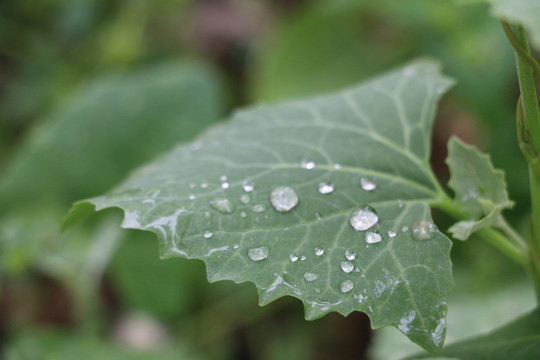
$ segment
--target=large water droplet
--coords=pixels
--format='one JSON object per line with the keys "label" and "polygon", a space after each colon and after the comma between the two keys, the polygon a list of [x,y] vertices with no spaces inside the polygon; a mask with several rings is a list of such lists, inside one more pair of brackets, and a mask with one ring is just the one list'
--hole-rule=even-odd
{"label": "large water droplet", "polygon": [[244,204],[248,204],[250,201],[250,196],[246,194],[245,194],[240,197],[240,201]]}
{"label": "large water droplet", "polygon": [[420,240],[427,240],[431,238],[431,233],[437,231],[436,228],[433,223],[432,223],[428,221],[422,221],[415,223],[412,228],[413,236],[415,239]]}
{"label": "large water droplet", "polygon": [[322,194],[328,194],[333,192],[334,190],[334,185],[330,183],[322,182],[319,185],[319,192]]}
{"label": "large water droplet", "polygon": [[371,231],[366,234],[366,236],[365,241],[370,244],[377,243],[381,241],[382,241],[382,237],[380,233],[376,231]]}
{"label": "large water droplet", "polygon": [[349,280],[346,280],[341,283],[340,288],[341,292],[346,293],[350,291],[354,288],[354,284],[353,281]]}
{"label": "large water droplet", "polygon": [[262,204],[256,204],[251,207],[252,211],[256,213],[260,213],[266,210],[265,206]]}
{"label": "large water droplet", "polygon": [[345,273],[349,273],[353,271],[354,270],[354,266],[351,262],[347,261],[343,261],[341,264],[341,268]]}
{"label": "large water droplet", "polygon": [[228,199],[222,198],[217,198],[210,201],[210,205],[215,209],[223,213],[232,213],[234,210],[234,206]]}
{"label": "large water droplet", "polygon": [[252,181],[247,180],[242,183],[242,187],[245,192],[252,192],[254,189],[254,182]]}
{"label": "large water droplet", "polygon": [[277,211],[282,212],[287,212],[289,211],[298,204],[298,197],[295,191],[291,188],[287,186],[281,186],[274,189],[270,195],[270,199],[273,206]]}
{"label": "large water droplet", "polygon": [[203,234],[203,237],[207,239],[212,237],[213,235],[213,233],[209,231],[205,231]]}
{"label": "large water droplet", "polygon": [[308,160],[305,159],[301,161],[301,167],[304,169],[312,170],[315,166],[315,162]]}
{"label": "large water droplet", "polygon": [[317,280],[319,277],[319,275],[315,273],[310,272],[306,272],[304,275],[305,280],[309,282]]}
{"label": "large water droplet", "polygon": [[349,220],[352,227],[357,231],[362,231],[366,230],[370,228],[378,222],[378,217],[376,211],[371,206],[366,206],[363,208],[353,212]]}
{"label": "large water droplet", "polygon": [[269,248],[265,246],[261,246],[263,247],[253,248],[248,250],[248,257],[253,261],[260,261],[264,260],[268,257],[269,253]]}
{"label": "large water droplet", "polygon": [[348,258],[346,259],[351,261],[354,260],[356,257],[356,253],[350,249],[345,252],[345,257]]}
{"label": "large water droplet", "polygon": [[289,257],[290,261],[292,262],[296,262],[298,260],[298,256],[294,254],[290,254]]}
{"label": "large water droplet", "polygon": [[323,255],[325,251],[323,249],[319,248],[315,248],[315,255],[317,256],[321,256]]}
{"label": "large water droplet", "polygon": [[366,191],[371,191],[375,189],[377,184],[368,178],[361,178],[361,181],[360,179],[362,189]]}

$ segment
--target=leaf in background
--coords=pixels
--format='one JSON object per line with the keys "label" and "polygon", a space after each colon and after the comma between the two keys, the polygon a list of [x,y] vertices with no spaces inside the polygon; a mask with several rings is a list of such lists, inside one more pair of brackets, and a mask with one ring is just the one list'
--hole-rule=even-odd
{"label": "leaf in background", "polygon": [[449,185],[455,192],[455,201],[459,206],[470,218],[469,220],[461,221],[453,225],[449,230],[456,239],[465,240],[473,233],[482,228],[496,225],[499,220],[502,210],[513,207],[513,202],[509,200],[503,171],[494,169],[488,155],[482,153],[474,147],[468,146],[455,137],[448,142],[448,156],[446,161],[449,167],[451,175]]}
{"label": "leaf in background", "polygon": [[[540,358],[540,311],[537,309],[532,312],[486,335],[469,340],[447,346],[440,355],[461,360],[476,360],[480,359],[501,360],[531,360]],[[409,359],[425,359],[425,356],[416,356]]]}
{"label": "leaf in background", "polygon": [[523,25],[527,30],[532,42],[537,49],[540,49],[540,2],[536,0],[484,0],[492,5],[492,12],[494,17],[499,18],[504,18],[511,22]]}
{"label": "leaf in background", "polygon": [[256,284],[262,306],[282,296],[290,295],[303,301],[307,319],[314,319],[333,311],[346,315],[355,310],[367,312],[374,328],[390,325],[396,326],[413,341],[430,351],[437,351],[442,346],[445,332],[446,295],[452,286],[450,255],[451,242],[431,223],[429,203],[437,201],[441,191],[429,166],[429,145],[436,102],[452,83],[441,75],[435,63],[420,61],[359,86],[331,95],[273,106],[263,106],[237,113],[229,124],[213,128],[191,145],[180,146],[166,156],[137,171],[122,185],[108,194],[78,204],[70,216],[74,219],[94,208],[120,207],[126,212],[122,227],[152,231],[160,238],[161,257],[181,257],[201,259],[206,263],[209,281],[230,279],[236,282],[250,281]]}
{"label": "leaf in background", "polygon": [[81,90],[68,106],[62,107],[50,117],[49,121],[35,129],[3,175],[0,194],[3,210],[14,204],[20,205],[26,201],[37,201],[48,199],[66,204],[76,199],[105,191],[124,177],[130,169],[166,150],[180,141],[189,139],[222,115],[222,99],[214,74],[204,66],[186,63],[155,66],[123,75],[112,76],[96,80]]}

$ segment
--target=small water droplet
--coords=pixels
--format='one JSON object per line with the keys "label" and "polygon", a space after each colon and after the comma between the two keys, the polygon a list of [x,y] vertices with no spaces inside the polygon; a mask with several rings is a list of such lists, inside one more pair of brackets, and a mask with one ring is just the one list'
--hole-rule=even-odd
{"label": "small water droplet", "polygon": [[432,223],[428,221],[421,221],[416,223],[415,223],[412,228],[413,236],[415,239],[420,240],[427,240],[431,238],[431,233],[437,230],[436,229],[436,228],[433,223]]}
{"label": "small water droplet", "polygon": [[241,217],[243,218],[247,217],[247,216],[246,212],[242,211],[240,214]]}
{"label": "small water droplet", "polygon": [[208,183],[201,183],[200,187],[204,189],[208,188],[209,184],[208,186]]}
{"label": "small water droplet", "polygon": [[319,248],[315,248],[315,250],[314,251],[316,256],[321,256],[323,255],[325,251],[323,249]]}
{"label": "small water droplet", "polygon": [[253,261],[260,261],[264,260],[268,257],[269,253],[269,248],[265,246],[261,246],[263,247],[253,248],[248,250],[248,257]]}
{"label": "small water droplet", "polygon": [[213,235],[213,233],[209,231],[205,231],[203,234],[203,237],[207,239],[212,237]]}
{"label": "small water droplet", "polygon": [[232,213],[234,209],[234,205],[227,199],[223,198],[217,198],[210,201],[210,205],[217,210],[223,213]]}
{"label": "small water droplet", "polygon": [[228,189],[229,187],[229,183],[227,182],[223,182],[221,185],[222,189]]}
{"label": "small water droplet", "polygon": [[317,280],[319,277],[319,275],[315,273],[310,272],[306,272],[304,275],[305,280],[309,282]]}
{"label": "small water droplet", "polygon": [[233,244],[233,249],[238,249],[239,248],[239,244]]}
{"label": "small water droplet", "polygon": [[265,206],[262,204],[256,204],[251,207],[252,211],[256,213],[260,213],[266,210]]}
{"label": "small water droplet", "polygon": [[379,232],[375,231],[371,231],[366,234],[366,236],[365,241],[369,244],[377,243],[381,241],[382,241],[382,237]]}
{"label": "small water droplet", "polygon": [[288,212],[298,204],[298,197],[295,191],[291,188],[287,186],[281,186],[274,189],[270,195],[270,199],[273,206],[277,211],[282,212]]}
{"label": "small water droplet", "polygon": [[318,212],[316,212],[314,216],[316,220],[319,220],[319,222],[322,218],[321,214]]}
{"label": "small water droplet", "polygon": [[346,251],[345,254],[346,259],[351,261],[355,259],[356,259],[356,253],[350,249]]}
{"label": "small water droplet", "polygon": [[360,179],[362,189],[366,191],[371,191],[375,189],[376,189],[376,183],[371,180],[367,178],[361,178],[361,181]]}
{"label": "small water droplet", "polygon": [[353,271],[354,270],[354,266],[351,262],[347,261],[343,261],[341,264],[341,268],[345,273],[349,273]]}
{"label": "small water droplet", "polygon": [[397,237],[395,236],[397,235],[396,232],[392,231],[388,231],[388,236],[391,238]]}
{"label": "small water droplet", "polygon": [[247,180],[242,183],[242,187],[245,192],[252,192],[254,189],[254,182]]}
{"label": "small water droplet", "polygon": [[340,288],[341,292],[346,293],[350,291],[354,288],[354,284],[353,281],[349,280],[346,280],[341,283]]}
{"label": "small water droplet", "polygon": [[328,194],[333,192],[334,190],[334,185],[330,183],[322,182],[319,185],[319,192],[322,194]]}
{"label": "small water droplet", "polygon": [[196,184],[195,183],[191,183],[190,185],[189,183],[189,187],[192,189],[196,187]]}
{"label": "small water droplet", "polygon": [[365,206],[365,207],[353,212],[349,220],[352,227],[357,231],[363,231],[368,229],[375,225],[378,221],[378,217],[376,212],[373,208],[369,206]]}
{"label": "small water droplet", "polygon": [[220,175],[220,181],[225,182],[227,181],[227,176],[226,175],[222,175],[221,177]]}
{"label": "small water droplet", "polygon": [[337,169],[341,169],[341,165],[339,163],[335,163],[337,164],[334,164],[334,168]]}
{"label": "small water droplet", "polygon": [[402,200],[398,200],[398,208],[403,208],[404,204]]}
{"label": "small water droplet", "polygon": [[301,256],[300,259],[302,261],[304,261],[308,258],[305,256]]}
{"label": "small water droplet", "polygon": [[240,197],[240,201],[244,204],[248,204],[250,201],[250,196],[246,194],[245,194]]}
{"label": "small water droplet", "polygon": [[408,231],[408,227],[407,226],[403,226],[401,229],[403,233],[404,231],[404,233]]}
{"label": "small water droplet", "polygon": [[359,272],[362,270],[358,267],[356,267],[355,270],[355,272]]}
{"label": "small water droplet", "polygon": [[190,194],[189,197],[190,200],[195,200],[196,198],[197,197],[193,194]]}
{"label": "small water droplet", "polygon": [[294,254],[290,254],[289,257],[290,261],[292,262],[296,262],[298,260],[298,256]]}
{"label": "small water droplet", "polygon": [[308,160],[305,159],[301,161],[301,167],[304,169],[310,170],[314,168],[315,166],[315,162]]}

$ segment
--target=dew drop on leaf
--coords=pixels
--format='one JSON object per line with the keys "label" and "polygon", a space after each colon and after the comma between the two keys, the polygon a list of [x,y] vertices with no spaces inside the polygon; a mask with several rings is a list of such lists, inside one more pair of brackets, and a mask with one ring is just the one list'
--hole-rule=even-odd
{"label": "dew drop on leaf", "polygon": [[223,213],[232,213],[234,210],[234,206],[228,199],[222,198],[217,198],[210,201],[210,205],[215,209]]}
{"label": "dew drop on leaf", "polygon": [[350,291],[354,288],[354,284],[353,281],[349,280],[346,280],[341,283],[340,288],[341,292],[346,293]]}
{"label": "dew drop on leaf", "polygon": [[436,229],[434,225],[434,224],[428,221],[422,221],[415,223],[412,228],[413,236],[416,240],[427,240],[431,238],[431,233],[437,230]]}
{"label": "dew drop on leaf", "polygon": [[376,183],[367,178],[361,178],[361,181],[360,179],[362,189],[366,191],[371,191],[375,189],[376,187]]}
{"label": "dew drop on leaf", "polygon": [[203,234],[203,237],[207,239],[212,237],[213,235],[213,233],[209,231],[205,231]]}
{"label": "dew drop on leaf", "polygon": [[366,234],[366,236],[365,241],[369,244],[377,243],[381,241],[382,241],[382,237],[380,233],[376,231],[371,231]]}
{"label": "dew drop on leaf", "polygon": [[202,182],[204,183],[201,183],[200,187],[204,189],[208,188],[209,184],[208,186],[208,183]]}
{"label": "dew drop on leaf", "polygon": [[337,164],[334,164],[334,169],[341,169],[341,165],[339,163],[335,163]]}
{"label": "dew drop on leaf", "polygon": [[250,201],[250,196],[246,194],[245,194],[240,197],[240,199],[241,203],[246,204],[248,204]]}
{"label": "dew drop on leaf", "polygon": [[281,186],[276,188],[271,192],[270,199],[273,206],[277,211],[282,212],[287,212],[289,211],[298,204],[298,197],[295,191],[291,188],[287,186]]}
{"label": "dew drop on leaf", "polygon": [[310,170],[314,168],[315,166],[315,162],[308,160],[305,159],[301,161],[301,167],[304,169]]}
{"label": "dew drop on leaf", "polygon": [[243,218],[247,217],[247,216],[246,212],[242,211],[240,214],[241,217]]}
{"label": "dew drop on leaf", "polygon": [[316,212],[314,216],[315,216],[315,219],[320,221],[322,218],[321,214],[318,212]]}
{"label": "dew drop on leaf", "polygon": [[290,261],[292,262],[296,262],[298,260],[298,256],[294,254],[290,254],[289,257]]}
{"label": "dew drop on leaf", "polygon": [[248,257],[253,261],[260,261],[264,260],[268,257],[269,253],[269,248],[265,246],[261,246],[263,247],[253,248],[248,250]]}
{"label": "dew drop on leaf", "polygon": [[330,183],[322,182],[319,185],[319,193],[324,194],[329,194],[333,192],[334,190],[334,185]]}
{"label": "dew drop on leaf", "polygon": [[190,194],[189,196],[189,200],[195,200],[196,198],[196,196],[194,194]]}
{"label": "dew drop on leaf", "polygon": [[341,264],[341,269],[346,273],[350,273],[354,270],[354,266],[351,262],[347,261],[343,261]]}
{"label": "dew drop on leaf", "polygon": [[305,280],[309,282],[317,280],[319,277],[319,275],[315,273],[310,272],[306,272],[304,275]]}
{"label": "dew drop on leaf", "polygon": [[266,210],[265,206],[262,204],[256,204],[251,207],[252,211],[256,213],[260,213]]}
{"label": "dew drop on leaf", "polygon": [[247,180],[242,183],[242,187],[245,192],[252,192],[254,189],[254,182]]}
{"label": "dew drop on leaf", "polygon": [[365,206],[365,207],[353,212],[349,220],[352,227],[357,231],[362,231],[366,230],[370,228],[378,222],[378,217],[376,212],[373,208],[369,206]]}
{"label": "dew drop on leaf", "polygon": [[396,232],[392,231],[388,231],[388,236],[391,238],[397,237],[395,236],[397,235]]}
{"label": "dew drop on leaf", "polygon": [[308,258],[305,256],[301,256],[300,259],[302,261],[304,261]]}
{"label": "dew drop on leaf", "polygon": [[229,187],[229,183],[227,182],[223,182],[221,185],[222,189],[228,189]]}
{"label": "dew drop on leaf", "polygon": [[220,181],[225,182],[227,181],[227,176],[226,175],[222,175],[220,178]]}
{"label": "dew drop on leaf", "polygon": [[401,230],[403,231],[401,232],[407,232],[408,231],[408,227],[407,226],[403,226]]}
{"label": "dew drop on leaf", "polygon": [[238,249],[239,248],[239,244],[234,244],[233,247],[233,249]]}
{"label": "dew drop on leaf", "polygon": [[350,249],[346,251],[345,254],[346,259],[351,261],[355,259],[356,259],[356,253]]}
{"label": "dew drop on leaf", "polygon": [[320,248],[315,248],[315,252],[314,250],[316,256],[322,256],[324,254],[324,250]]}

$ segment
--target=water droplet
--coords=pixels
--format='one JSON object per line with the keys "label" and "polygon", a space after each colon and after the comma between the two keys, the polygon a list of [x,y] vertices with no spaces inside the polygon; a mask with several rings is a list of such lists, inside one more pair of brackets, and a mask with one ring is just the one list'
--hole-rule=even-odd
{"label": "water droplet", "polygon": [[345,257],[348,258],[346,259],[351,261],[355,259],[356,259],[356,253],[350,249],[345,252]]}
{"label": "water droplet", "polygon": [[238,249],[239,248],[239,244],[234,244],[233,247],[233,249]]}
{"label": "water droplet", "polygon": [[317,280],[319,277],[319,275],[315,273],[307,272],[304,275],[305,280],[309,282]]}
{"label": "water droplet", "polygon": [[316,220],[319,220],[319,222],[322,218],[321,214],[318,212],[316,212],[314,216]]}
{"label": "water droplet", "polygon": [[359,272],[362,270],[358,267],[356,267],[355,270],[355,272]]}
{"label": "water droplet", "polygon": [[362,231],[366,230],[370,228],[378,222],[378,217],[376,211],[371,206],[366,206],[363,208],[353,212],[349,220],[352,227],[357,231],[363,230]]}
{"label": "water droplet", "polygon": [[256,204],[251,207],[252,211],[256,213],[260,213],[266,210],[265,206],[262,204]]}
{"label": "water droplet", "polygon": [[240,201],[244,204],[248,204],[250,201],[250,196],[246,194],[245,194],[240,197]]}
{"label": "water droplet", "polygon": [[365,241],[369,244],[377,243],[381,241],[382,241],[382,237],[379,232],[375,231],[371,231],[366,234],[366,236]]}
{"label": "water droplet", "polygon": [[408,231],[408,227],[407,226],[403,226],[401,229],[403,233],[404,231],[404,233]]}
{"label": "water droplet", "polygon": [[427,240],[431,238],[431,233],[435,231],[437,231],[435,226],[434,225],[434,224],[428,221],[421,221],[416,223],[415,223],[412,228],[413,235],[415,239],[420,240]]}
{"label": "water droplet", "polygon": [[287,186],[281,186],[274,189],[270,195],[270,199],[273,206],[277,211],[282,212],[287,212],[289,211],[298,204],[298,197],[295,191],[291,188]]}
{"label": "water droplet", "polygon": [[392,231],[388,231],[388,236],[391,238],[397,237],[395,236],[397,235],[396,232]]}
{"label": "water droplet", "polygon": [[194,183],[190,183],[189,186],[191,189],[195,188],[196,186],[196,184]]}
{"label": "water droplet", "polygon": [[232,213],[234,209],[234,205],[227,199],[223,198],[217,198],[210,201],[210,205],[217,210],[223,213]]}
{"label": "water droplet", "polygon": [[346,293],[350,291],[354,288],[354,284],[353,281],[349,280],[346,280],[341,283],[340,288],[341,292]]}
{"label": "water droplet", "polygon": [[317,256],[321,256],[323,255],[325,251],[323,249],[319,248],[315,248],[315,255]]}
{"label": "water droplet", "polygon": [[196,198],[197,197],[193,194],[190,194],[189,197],[190,200],[195,200]]}
{"label": "water droplet", "polygon": [[247,180],[242,183],[242,187],[245,192],[252,192],[254,189],[254,183],[251,181]]}
{"label": "water droplet", "polygon": [[229,183],[227,182],[223,182],[221,185],[222,189],[228,189],[229,187]]}
{"label": "water droplet", "polygon": [[330,183],[322,182],[319,185],[319,192],[322,194],[328,194],[333,192],[334,190],[334,185]]}
{"label": "water droplet", "polygon": [[296,262],[298,260],[298,256],[294,254],[290,254],[289,257],[290,261],[292,262]]}
{"label": "water droplet", "polygon": [[398,200],[398,208],[403,208],[404,204],[402,200]]}
{"label": "water droplet", "polygon": [[375,189],[376,187],[376,183],[367,178],[361,178],[361,181],[360,179],[362,189],[366,191],[371,191]]}
{"label": "water droplet", "polygon": [[213,235],[213,233],[209,231],[205,231],[203,234],[203,237],[207,239],[212,237]]}
{"label": "water droplet", "polygon": [[260,261],[264,260],[268,257],[269,253],[269,248],[265,246],[261,246],[263,247],[253,248],[248,250],[248,257],[253,261]]}
{"label": "water droplet", "polygon": [[305,256],[301,256],[300,259],[302,261],[304,261],[308,258]]}
{"label": "water droplet", "polygon": [[341,268],[345,273],[349,273],[353,271],[354,270],[354,266],[351,262],[347,261],[343,261],[341,264]]}
{"label": "water droplet", "polygon": [[301,161],[301,167],[304,169],[310,170],[314,168],[315,166],[315,162],[304,159],[304,160]]}
{"label": "water droplet", "polygon": [[243,218],[247,217],[247,216],[246,212],[242,211],[240,214],[241,217]]}
{"label": "water droplet", "polygon": [[341,165],[339,163],[335,163],[337,164],[334,164],[334,168],[337,169],[341,169]]}
{"label": "water droplet", "polygon": [[222,175],[220,178],[220,181],[225,182],[227,181],[227,176],[226,175]]}
{"label": "water droplet", "polygon": [[200,187],[204,189],[208,188],[209,184],[208,186],[208,183],[201,183]]}

